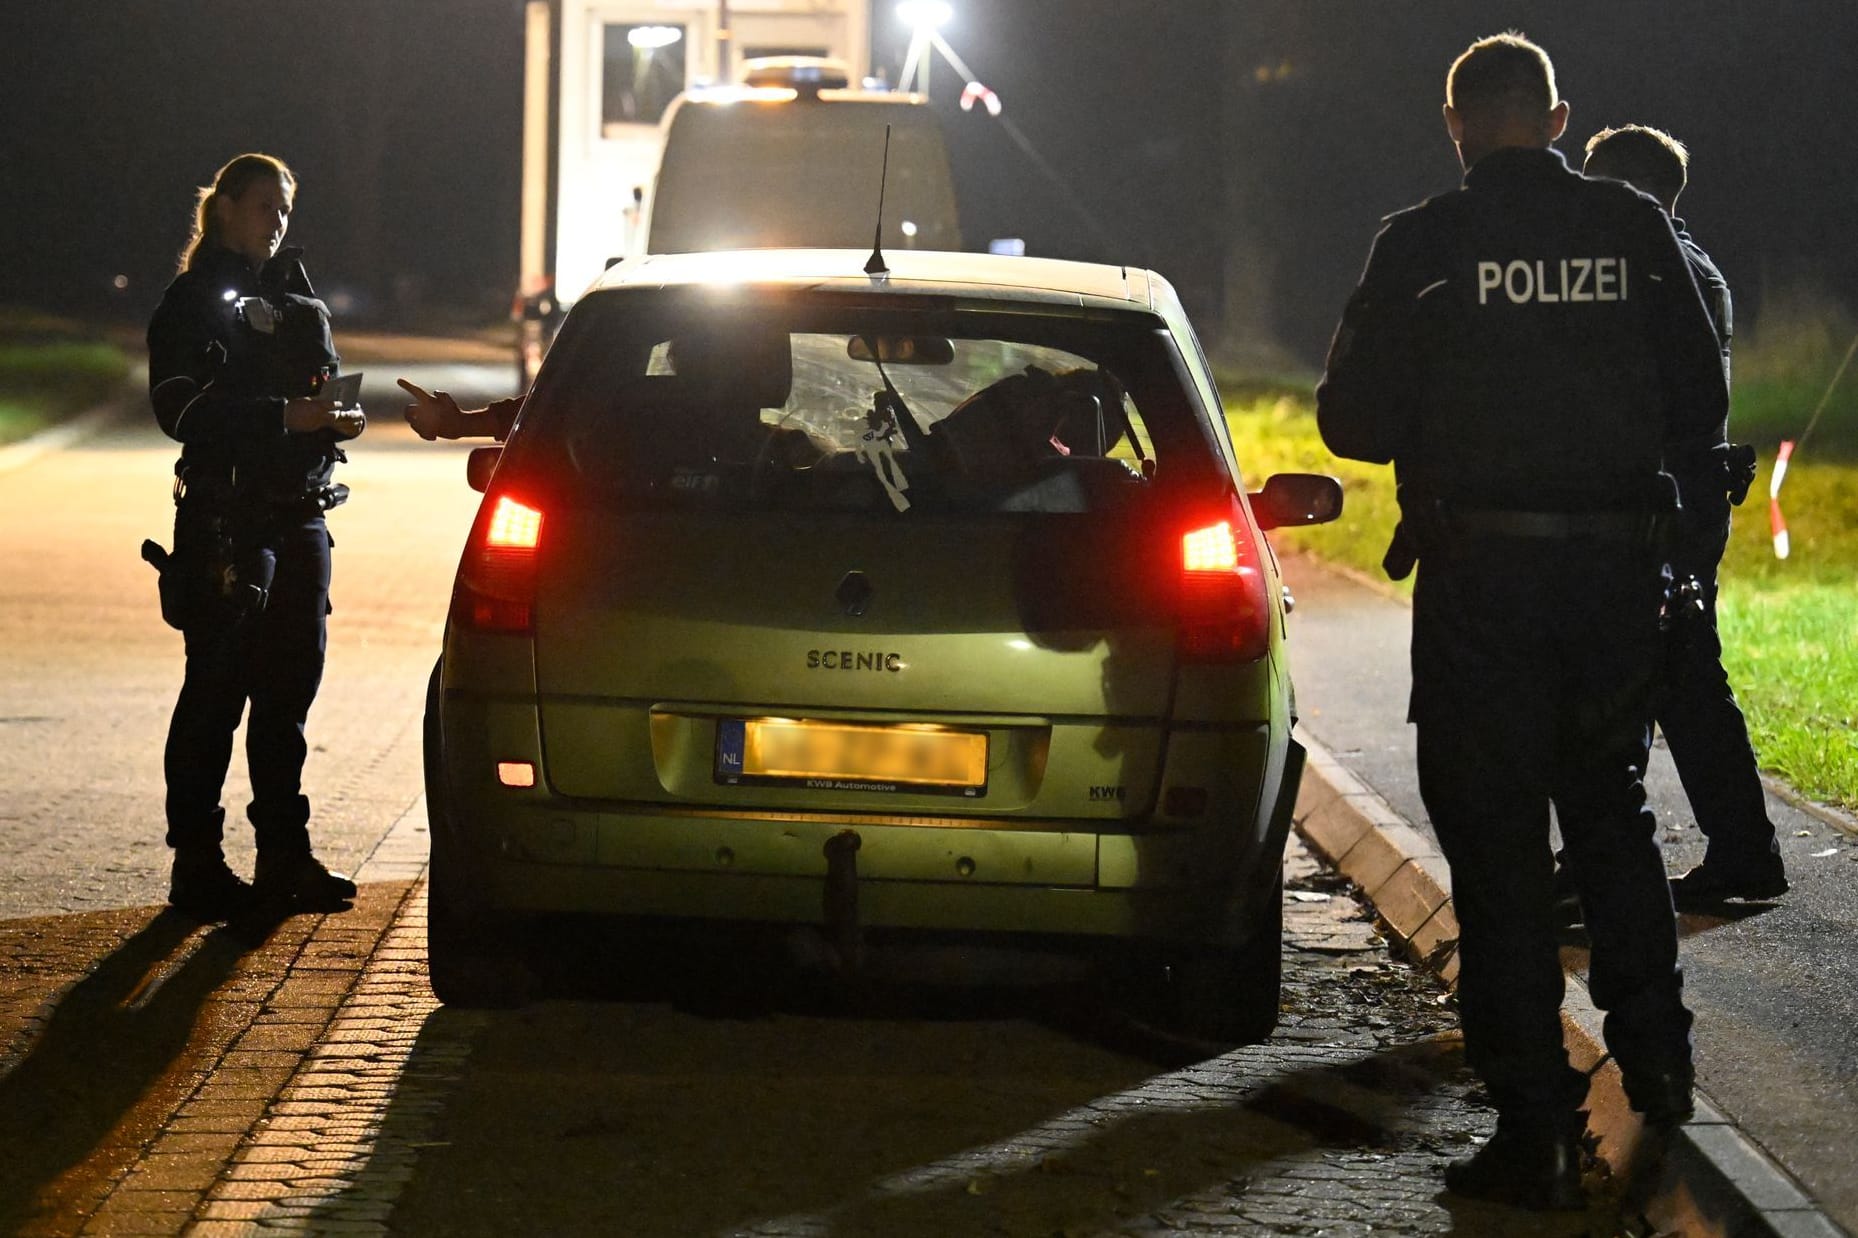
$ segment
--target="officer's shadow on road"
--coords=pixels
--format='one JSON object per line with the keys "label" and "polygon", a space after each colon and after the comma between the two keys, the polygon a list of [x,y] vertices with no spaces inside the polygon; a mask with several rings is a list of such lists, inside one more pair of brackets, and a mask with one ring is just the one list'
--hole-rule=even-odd
{"label": "officer's shadow on road", "polygon": [[[972,1167],[971,1154],[1023,1146],[1035,1132],[1014,1132],[991,1149],[966,1149],[915,1175],[931,1188],[868,1190],[824,1210],[835,1235],[907,1235],[979,1232],[981,1219],[1004,1232],[1098,1234],[1152,1218],[1167,1228],[1197,1229],[1207,1216],[1238,1232],[1316,1232],[1330,1225],[1425,1229],[1431,1207],[1445,1209],[1454,1233],[1494,1238],[1568,1238],[1611,1230],[1599,1209],[1591,1215],[1542,1217],[1455,1199],[1436,1187],[1443,1152],[1465,1153],[1474,1145],[1465,1131],[1437,1129],[1420,1113],[1465,1070],[1458,1041],[1427,1039],[1337,1061],[1331,1049],[1270,1043],[1237,1050],[1176,1073],[1180,1086],[1131,1105],[1123,1095],[1093,1101],[1089,1135],[1036,1160],[1016,1155],[999,1171]],[[1180,1092],[1206,1099],[1180,1104]]]}
{"label": "officer's shadow on road", "polygon": [[[1458,1043],[1432,1039],[1364,1053],[1283,1041],[1237,1050],[1158,1077],[1145,1067],[1019,1032],[995,1052],[954,1028],[939,1036],[920,1024],[831,1026],[772,1020],[778,1062],[733,1060],[753,1047],[708,1019],[660,1021],[620,1009],[573,1005],[496,1017],[479,1032],[468,1072],[456,1068],[443,1131],[425,1129],[431,1100],[415,1096],[403,1117],[390,1112],[382,1138],[402,1129],[425,1148],[393,1215],[394,1229],[471,1236],[514,1232],[795,1233],[916,1238],[961,1233],[1098,1234],[1160,1220],[1165,1227],[1263,1233],[1350,1223],[1430,1231],[1444,1206],[1460,1233],[1506,1238],[1569,1238],[1590,1230],[1584,1217],[1538,1219],[1492,1206],[1454,1206],[1435,1196],[1442,1156],[1470,1149],[1473,1133],[1432,1115],[1442,1093],[1465,1085]],[[420,1038],[444,1058],[443,1010]]]}
{"label": "officer's shadow on road", "polygon": [[[662,968],[660,989],[585,994],[623,1001],[553,1002],[484,1016],[437,1010],[421,1033],[408,1074],[428,1061],[445,1098],[410,1088],[390,1106],[372,1164],[354,1180],[357,1201],[375,1179],[407,1182],[392,1216],[394,1229],[459,1235],[552,1232],[704,1233],[795,1232],[893,1238],[980,1232],[1105,1233],[1155,1214],[1190,1229],[1202,1212],[1249,1233],[1338,1220],[1436,1227],[1443,1207],[1461,1232],[1517,1238],[1587,1232],[1585,1218],[1532,1218],[1494,1207],[1455,1206],[1438,1194],[1440,1165],[1487,1133],[1488,1115],[1456,1096],[1470,1088],[1456,1040],[1424,1039],[1375,1051],[1284,1040],[1157,1065],[1176,1050],[1067,1006],[1062,989],[1003,988],[960,996],[929,985],[864,991],[855,999],[803,995],[786,969],[744,959],[729,977]],[[602,958],[654,956],[634,939]],[[339,1196],[326,1215],[345,1215]]]}
{"label": "officer's shadow on road", "polygon": [[[200,1030],[199,1017],[210,996],[232,976],[242,957],[265,942],[277,923],[268,921],[200,932],[200,923],[165,908],[56,1000],[18,1064],[0,1078],[0,1143],[6,1165],[0,1175],[0,1233],[11,1233],[27,1215],[60,1215],[70,1201],[94,1205],[99,1182],[76,1170],[102,1148],[116,1148],[128,1155],[157,1134],[172,1108],[197,1082],[186,1052]],[[103,1174],[116,1167],[100,1163],[93,1167]]]}

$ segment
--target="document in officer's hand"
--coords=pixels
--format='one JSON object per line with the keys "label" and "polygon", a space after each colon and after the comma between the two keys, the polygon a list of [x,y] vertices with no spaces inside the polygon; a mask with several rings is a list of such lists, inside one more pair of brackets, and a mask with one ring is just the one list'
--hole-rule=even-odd
{"label": "document in officer's hand", "polygon": [[317,398],[334,401],[337,408],[358,407],[363,373],[358,371],[326,379],[317,393]]}

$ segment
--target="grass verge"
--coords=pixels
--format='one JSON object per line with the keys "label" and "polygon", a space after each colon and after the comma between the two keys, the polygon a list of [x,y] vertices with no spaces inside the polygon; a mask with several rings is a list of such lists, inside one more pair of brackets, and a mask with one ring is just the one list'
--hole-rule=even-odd
{"label": "grass verge", "polygon": [[[1791,465],[1782,496],[1793,549],[1785,562],[1774,558],[1764,503],[1774,453],[1769,450],[1747,504],[1738,510],[1720,576],[1719,621],[1728,672],[1743,706],[1762,766],[1813,799],[1858,810],[1858,559],[1858,464],[1813,453]],[[1275,531],[1272,539],[1382,580],[1380,561],[1397,515],[1390,468],[1337,459],[1320,442],[1308,389],[1221,384],[1230,393],[1226,413],[1248,484],[1257,487],[1271,472],[1325,472],[1341,480],[1346,495],[1343,516],[1332,525]],[[1392,587],[1410,593],[1410,579]]]}
{"label": "grass verge", "polygon": [[16,441],[102,402],[121,392],[130,372],[130,361],[118,347],[75,323],[24,311],[0,310],[0,444]]}

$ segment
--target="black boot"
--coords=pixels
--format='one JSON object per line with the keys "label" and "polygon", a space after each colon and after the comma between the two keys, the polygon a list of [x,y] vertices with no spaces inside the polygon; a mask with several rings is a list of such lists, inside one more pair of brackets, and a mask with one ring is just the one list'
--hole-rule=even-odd
{"label": "black boot", "polygon": [[1534,1211],[1580,1211],[1587,1206],[1581,1189],[1581,1150],[1578,1132],[1539,1127],[1507,1127],[1500,1121],[1496,1134],[1472,1156],[1452,1162],[1445,1170],[1445,1184],[1452,1193],[1468,1198],[1496,1202]]}
{"label": "black boot", "polygon": [[1666,1130],[1680,1126],[1694,1117],[1694,1068],[1686,1064],[1682,1067],[1660,1070],[1622,1070],[1622,1086],[1632,1108],[1640,1113],[1647,1127]]}
{"label": "black boot", "polygon": [[253,888],[229,869],[219,846],[176,848],[167,902],[177,910],[202,921],[223,921],[234,917],[252,905]]}
{"label": "black boot", "polygon": [[268,905],[287,906],[306,911],[342,911],[358,893],[358,887],[347,875],[330,870],[308,852],[262,851],[258,853],[253,885],[254,893]]}
{"label": "black boot", "polygon": [[1674,905],[1680,911],[1705,912],[1719,909],[1730,899],[1769,901],[1785,895],[1790,889],[1781,857],[1775,853],[1757,853],[1745,859],[1733,859],[1707,854],[1703,863],[1669,882]]}

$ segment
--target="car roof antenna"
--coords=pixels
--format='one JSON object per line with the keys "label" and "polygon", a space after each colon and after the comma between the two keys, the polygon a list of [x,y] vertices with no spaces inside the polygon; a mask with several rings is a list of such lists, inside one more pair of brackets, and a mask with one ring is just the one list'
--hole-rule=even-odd
{"label": "car roof antenna", "polygon": [[884,198],[887,181],[888,149],[890,144],[891,126],[886,123],[882,169],[880,176],[880,190],[873,250],[863,269],[869,276],[888,275],[889,269],[881,249]]}

